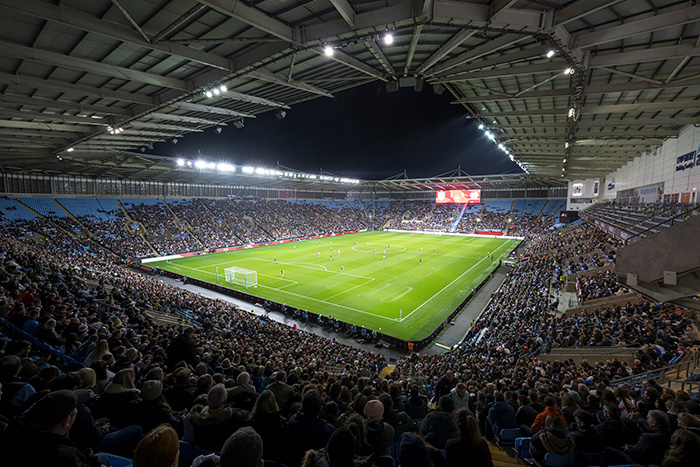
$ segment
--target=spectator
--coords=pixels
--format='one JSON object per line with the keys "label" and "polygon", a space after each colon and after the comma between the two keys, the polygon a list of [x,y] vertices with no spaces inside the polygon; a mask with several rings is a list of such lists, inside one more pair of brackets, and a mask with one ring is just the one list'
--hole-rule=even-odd
{"label": "spectator", "polygon": [[435,387],[435,398],[439,400],[443,395],[449,395],[452,388],[455,386],[456,382],[452,370],[448,370],[438,381],[437,385]]}
{"label": "spectator", "polygon": [[265,390],[260,395],[256,401],[249,419],[250,424],[260,436],[263,442],[264,450],[263,456],[265,460],[276,461],[281,461],[283,453],[283,443],[285,428],[285,420],[281,415],[273,392],[269,390]]}
{"label": "spectator", "polygon": [[511,404],[505,401],[503,393],[500,391],[494,391],[494,398],[495,402],[488,411],[488,424],[487,426],[495,436],[499,437],[502,429],[517,428],[515,412]]}
{"label": "spectator", "polygon": [[456,411],[454,417],[455,424],[458,429],[459,437],[447,441],[445,445],[445,455],[447,463],[449,467],[460,467],[464,465],[466,459],[470,460],[468,464],[483,467],[493,467],[492,457],[487,443],[480,433],[476,419],[472,413],[466,408],[461,408]]}
{"label": "spectator", "polygon": [[684,429],[679,429],[672,435],[670,448],[665,455],[661,467],[692,467],[696,466],[700,457],[700,436],[692,431]]}
{"label": "spectator", "polygon": [[531,427],[532,433],[536,433],[544,428],[545,420],[548,415],[554,415],[558,417],[566,425],[566,419],[557,409],[556,399],[552,396],[547,396],[544,401],[545,407],[544,411],[540,412],[537,416]]}
{"label": "spectator", "polygon": [[657,410],[649,410],[647,417],[647,421],[651,431],[642,434],[637,443],[633,446],[627,446],[622,451],[614,448],[610,448],[606,449],[606,459],[611,464],[629,464],[633,463],[645,465],[654,464],[661,464],[664,458],[664,454],[668,448],[670,443],[671,437],[669,433],[669,423],[668,416],[664,412]]}
{"label": "spectator", "polygon": [[545,422],[545,427],[537,432],[532,438],[530,446],[530,452],[533,458],[542,464],[546,454],[549,453],[564,457],[571,455],[574,451],[574,442],[567,436],[565,423],[560,417],[552,413],[547,415]]}
{"label": "spectator", "polygon": [[152,430],[143,438],[134,452],[133,461],[133,467],[177,467],[179,459],[179,441],[176,433],[170,425],[160,425]]}
{"label": "spectator", "polygon": [[143,431],[148,432],[161,425],[168,425],[174,429],[180,437],[183,432],[184,421],[182,417],[173,411],[163,394],[163,384],[159,381],[150,380],[144,383],[141,390],[141,397],[140,401],[133,401],[131,411],[135,415],[131,418],[142,427]]}
{"label": "spectator", "polygon": [[290,406],[295,394],[295,392],[293,388],[287,384],[286,371],[280,370],[275,374],[274,382],[267,387],[274,395],[279,408],[283,414],[287,414]]}
{"label": "spectator", "polygon": [[391,444],[394,439],[394,428],[389,424],[382,421],[384,412],[384,405],[378,400],[369,400],[365,406],[363,412],[366,418],[367,442],[374,448],[374,453],[378,456],[385,456],[390,455],[391,449]]}
{"label": "spectator", "polygon": [[427,443],[433,446],[437,449],[444,449],[447,440],[455,438],[458,434],[452,414],[454,407],[452,399],[449,395],[443,395],[438,402],[438,409],[430,412],[423,420],[420,427],[420,432]]}
{"label": "spectator", "polygon": [[575,424],[567,435],[574,441],[576,452],[585,453],[597,453],[602,452],[603,446],[599,437],[594,428],[594,417],[588,412],[579,408],[574,414]]}
{"label": "spectator", "polygon": [[322,399],[318,392],[313,389],[306,391],[302,399],[302,410],[291,416],[286,425],[287,463],[290,467],[296,467],[300,465],[304,453],[310,449],[318,450],[325,446],[334,430],[334,427],[325,421],[319,418],[322,406]]}
{"label": "spectator", "polygon": [[252,427],[244,427],[239,429],[228,438],[221,449],[220,462],[220,467],[264,467],[263,454],[264,448],[262,439]]}
{"label": "spectator", "polygon": [[186,327],[180,335],[172,340],[167,349],[168,362],[168,366],[174,368],[181,360],[194,367],[197,363],[196,350],[196,346],[193,340],[194,330],[192,327]]}
{"label": "spectator", "polygon": [[455,410],[458,410],[462,408],[469,408],[469,396],[466,384],[459,382],[455,387],[451,389],[450,394],[453,400],[455,406]]}
{"label": "spectator", "polygon": [[231,434],[247,423],[248,412],[230,407],[225,407],[227,393],[223,384],[217,384],[208,393],[206,406],[195,405],[186,421],[185,434],[185,439],[202,449],[210,451],[218,451]]}
{"label": "spectator", "polygon": [[335,430],[329,439],[327,446],[317,451],[309,450],[306,454],[302,467],[354,467],[355,453],[355,439],[351,432],[348,428],[342,427]]}

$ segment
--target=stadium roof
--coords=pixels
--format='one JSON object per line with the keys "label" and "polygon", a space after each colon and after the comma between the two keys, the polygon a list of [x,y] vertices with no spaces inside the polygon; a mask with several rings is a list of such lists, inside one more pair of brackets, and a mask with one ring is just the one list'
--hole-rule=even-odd
{"label": "stadium roof", "polygon": [[[699,123],[700,65],[694,58],[700,55],[700,6],[683,0],[495,0],[489,1],[419,0],[94,0],[88,1],[0,0],[0,166],[1,170],[106,177],[146,178],[157,172],[160,179],[181,180],[189,175],[165,159],[141,153],[148,145],[285,108],[312,98],[325,98],[351,87],[376,81],[426,84],[422,92],[452,92],[455,102],[486,125],[535,178],[546,179],[541,186],[560,183],[562,174],[567,178],[602,176],[677,133],[682,125]],[[388,30],[395,40],[389,47],[381,40]],[[335,49],[331,58],[323,53],[326,45]],[[207,90],[220,92],[206,98]]]}

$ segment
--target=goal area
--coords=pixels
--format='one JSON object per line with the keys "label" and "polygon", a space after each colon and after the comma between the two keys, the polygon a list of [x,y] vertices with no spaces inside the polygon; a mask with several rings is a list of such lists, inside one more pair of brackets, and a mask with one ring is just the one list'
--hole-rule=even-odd
{"label": "goal area", "polygon": [[243,285],[247,288],[253,286],[257,286],[257,271],[238,267],[231,267],[224,270],[225,274],[225,278],[226,282],[233,284]]}

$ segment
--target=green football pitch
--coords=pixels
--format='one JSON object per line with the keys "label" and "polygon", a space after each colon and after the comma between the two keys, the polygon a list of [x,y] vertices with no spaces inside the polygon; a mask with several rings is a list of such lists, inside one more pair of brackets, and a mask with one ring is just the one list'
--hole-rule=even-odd
{"label": "green football pitch", "polygon": [[[379,231],[343,235],[149,263],[147,265],[217,284],[217,267],[219,275],[219,285],[246,292],[253,295],[378,331],[405,340],[419,340],[428,336],[516,245],[509,239]],[[224,282],[224,269],[233,266],[256,271],[258,285],[249,287]]]}

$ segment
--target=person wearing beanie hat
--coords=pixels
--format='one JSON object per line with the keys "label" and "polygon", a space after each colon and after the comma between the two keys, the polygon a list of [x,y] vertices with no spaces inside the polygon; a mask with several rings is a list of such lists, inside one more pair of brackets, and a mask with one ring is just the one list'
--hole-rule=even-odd
{"label": "person wearing beanie hat", "polygon": [[227,391],[223,384],[217,384],[210,389],[207,398],[207,405],[203,407],[199,405],[195,405],[185,423],[185,440],[192,442],[200,448],[216,452],[220,451],[229,434],[235,432],[238,428],[247,425],[248,411],[241,409],[225,406],[227,398]]}
{"label": "person wearing beanie hat", "polygon": [[367,434],[367,441],[373,448],[376,455],[381,456],[390,455],[391,451],[391,445],[393,441],[395,432],[394,428],[390,425],[382,421],[384,410],[384,405],[378,400],[369,400],[366,404],[363,412],[367,418],[366,422]]}
{"label": "person wearing beanie hat", "polygon": [[96,422],[87,404],[91,398],[90,391],[83,389],[79,389],[74,392],[78,399],[77,410],[75,421],[69,432],[70,438],[80,450],[90,449],[94,452],[107,452],[125,457],[131,457],[142,435],[142,429],[138,424],[125,427],[119,430],[112,429],[108,420],[100,420]]}
{"label": "person wearing beanie hat", "polygon": [[102,463],[94,456],[83,453],[78,448],[67,436],[76,418],[78,402],[78,396],[71,390],[60,390],[48,394],[37,401],[10,425],[2,440],[3,462],[7,465],[57,465],[75,467],[99,467]]}
{"label": "person wearing beanie hat", "polygon": [[399,441],[398,452],[398,457],[401,467],[430,467],[431,465],[429,452],[424,442],[416,435],[412,433],[404,433]]}
{"label": "person wearing beanie hat", "polygon": [[141,401],[133,402],[132,421],[136,424],[142,427],[144,432],[148,432],[163,424],[169,425],[176,431],[179,436],[183,434],[184,418],[173,410],[163,394],[163,384],[157,380],[147,380],[143,385],[141,391]]}

